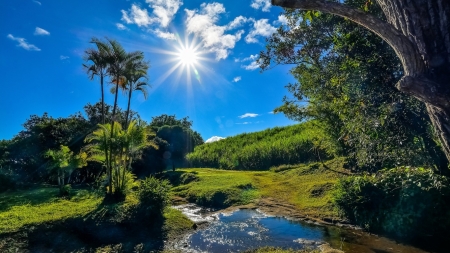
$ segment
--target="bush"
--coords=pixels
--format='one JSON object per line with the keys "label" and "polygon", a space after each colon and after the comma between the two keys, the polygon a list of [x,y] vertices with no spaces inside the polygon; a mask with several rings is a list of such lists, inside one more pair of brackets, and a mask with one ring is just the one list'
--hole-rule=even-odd
{"label": "bush", "polygon": [[5,191],[15,189],[16,185],[16,182],[13,173],[10,172],[2,169],[0,167],[0,193]]}
{"label": "bush", "polygon": [[142,181],[141,182],[138,191],[138,197],[140,201],[139,206],[139,211],[143,218],[149,220],[153,220],[153,218],[157,218],[162,216],[164,208],[169,204],[169,194],[171,186],[168,180],[159,180],[153,177],[149,177]]}
{"label": "bush", "polygon": [[448,234],[450,225],[450,190],[448,178],[436,174],[430,169],[401,167],[395,169],[383,170],[374,175],[355,176],[341,179],[337,185],[334,195],[335,203],[343,214],[353,222],[371,231],[383,232],[400,237],[409,238],[418,236],[441,235]]}
{"label": "bush", "polygon": [[60,197],[70,198],[72,194],[72,188],[70,184],[66,184],[66,185],[60,187],[60,189],[59,193]]}

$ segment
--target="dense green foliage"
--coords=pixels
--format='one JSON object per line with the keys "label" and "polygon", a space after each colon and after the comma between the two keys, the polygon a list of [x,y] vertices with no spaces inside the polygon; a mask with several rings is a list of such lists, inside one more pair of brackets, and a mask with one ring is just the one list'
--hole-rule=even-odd
{"label": "dense green foliage", "polygon": [[335,194],[335,202],[345,216],[355,223],[372,231],[389,233],[401,237],[407,237],[437,235],[448,235],[448,228],[450,224],[450,210],[447,205],[450,201],[450,187],[448,178],[434,173],[431,169],[401,167],[399,168],[379,171],[376,175],[354,176],[345,178],[339,181]]}
{"label": "dense green foliage", "polygon": [[216,142],[204,144],[195,148],[193,153],[187,155],[188,160],[193,167],[208,167],[225,169],[244,170],[268,170],[271,166],[275,166],[283,164],[294,164],[312,161],[317,161],[331,157],[336,153],[336,148],[333,142],[330,140],[319,122],[312,121],[293,126],[283,127],[278,127],[254,133],[242,134],[222,140]]}
{"label": "dense green foliage", "polygon": [[[349,20],[333,15],[316,12],[296,10],[287,10],[286,14],[289,24],[281,27],[267,41],[266,51],[261,52],[259,61],[263,70],[277,64],[294,64],[291,72],[298,82],[286,85],[292,96],[284,98],[284,104],[276,110],[295,120],[318,119],[324,123],[328,134],[341,146],[342,155],[353,161],[355,168],[374,171],[386,167],[393,167],[403,164],[419,166],[427,165],[443,169],[447,167],[445,157],[435,142],[428,115],[423,104],[415,99],[396,90],[395,84],[403,74],[401,64],[390,46],[376,35]],[[345,0],[345,4],[358,8],[366,6],[367,0]],[[383,18],[381,10],[375,3],[369,10],[373,15]]]}
{"label": "dense green foliage", "polygon": [[161,172],[166,169],[174,170],[176,168],[187,166],[187,162],[185,157],[188,153],[193,151],[195,147],[203,143],[203,140],[199,133],[193,130],[192,127],[193,122],[187,117],[177,119],[175,115],[168,115],[164,114],[152,118],[149,126],[156,134],[154,141],[159,148],[157,149],[151,147],[142,149],[142,159],[136,161],[133,165],[138,175],[148,175],[148,167],[151,166],[151,172]]}
{"label": "dense green foliage", "polygon": [[138,189],[137,194],[139,200],[139,204],[138,211],[140,218],[143,219],[152,221],[157,219],[163,215],[163,212],[170,202],[169,201],[169,194],[171,186],[168,180],[160,180],[153,177],[149,177],[141,181]]}

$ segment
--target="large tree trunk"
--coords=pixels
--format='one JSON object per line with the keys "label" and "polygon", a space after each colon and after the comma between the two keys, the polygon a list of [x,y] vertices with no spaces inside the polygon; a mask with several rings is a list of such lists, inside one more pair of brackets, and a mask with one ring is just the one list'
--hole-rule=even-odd
{"label": "large tree trunk", "polygon": [[329,2],[325,0],[272,0],[272,4],[283,7],[310,10],[316,10],[345,17],[371,30],[387,42],[395,51],[402,63],[404,70],[404,75],[396,86],[400,91],[407,93],[424,102],[437,135],[438,135],[447,158],[450,162],[450,0],[376,0],[385,14],[387,22],[379,19],[367,13],[336,2]]}

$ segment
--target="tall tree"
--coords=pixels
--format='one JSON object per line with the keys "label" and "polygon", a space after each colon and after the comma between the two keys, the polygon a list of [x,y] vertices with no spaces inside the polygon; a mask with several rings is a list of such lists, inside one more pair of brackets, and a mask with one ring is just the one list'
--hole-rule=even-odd
{"label": "tall tree", "polygon": [[143,61],[131,62],[127,65],[125,74],[126,82],[122,89],[128,90],[128,101],[126,115],[125,123],[125,127],[128,127],[128,123],[131,121],[130,116],[130,105],[133,91],[140,91],[143,95],[145,99],[147,99],[148,93],[147,88],[150,86],[147,81],[147,71],[149,67],[148,63],[142,60]]}
{"label": "tall tree", "polygon": [[[423,103],[397,90],[394,86],[403,74],[401,65],[392,49],[376,35],[352,22],[334,15],[314,13],[300,10],[289,10],[285,14],[289,24],[280,27],[267,41],[266,52],[261,52],[260,57],[261,69],[268,69],[274,64],[294,64],[291,73],[299,82],[286,86],[294,98],[284,98],[285,104],[275,110],[284,113],[289,117],[299,121],[311,118],[319,119],[324,122],[333,138],[339,142],[343,155],[349,157],[354,168],[369,170],[405,164],[421,166],[438,164],[439,168],[446,168],[445,156],[440,156],[441,152],[434,142],[430,127],[431,123]],[[381,8],[371,8],[370,13],[382,17]],[[351,4],[355,6],[362,6],[366,0],[353,0]]]}
{"label": "tall tree", "polygon": [[[115,86],[115,96],[112,115],[111,129],[109,138],[112,139],[113,138],[114,128],[116,124],[114,124],[115,120],[117,105],[118,92],[119,86],[125,82],[124,76],[127,65],[133,62],[139,61],[143,59],[143,52],[137,52],[127,53],[123,47],[117,41],[110,39],[105,39],[108,41],[106,42],[101,41],[93,37],[92,42],[96,44],[97,47],[104,55],[108,65],[108,72],[112,79],[112,82]],[[112,146],[110,146],[110,152],[106,155],[107,157],[106,162],[109,173],[109,193],[112,194],[112,171],[115,161],[113,158]],[[109,151],[105,150],[105,154]]]}
{"label": "tall tree", "polygon": [[[87,73],[92,81],[96,75],[100,77],[101,93],[101,100],[102,108],[101,112],[102,118],[102,124],[105,124],[105,118],[104,87],[104,79],[108,74],[107,70],[108,64],[106,56],[106,52],[97,46],[97,50],[93,49],[89,49],[85,51],[85,55],[84,57],[86,62],[92,62],[91,65],[82,64],[87,69]],[[94,40],[91,42],[94,43]]]}
{"label": "tall tree", "polygon": [[313,0],[272,0],[272,4],[287,8],[313,10],[339,15],[360,24],[378,35],[392,47],[399,58],[403,67],[403,76],[396,85],[397,89],[411,95],[425,103],[427,110],[436,132],[441,142],[443,150],[448,160],[450,160],[450,26],[450,0],[375,0],[381,8],[385,16],[385,20],[380,19],[363,10],[351,7],[339,1]]}

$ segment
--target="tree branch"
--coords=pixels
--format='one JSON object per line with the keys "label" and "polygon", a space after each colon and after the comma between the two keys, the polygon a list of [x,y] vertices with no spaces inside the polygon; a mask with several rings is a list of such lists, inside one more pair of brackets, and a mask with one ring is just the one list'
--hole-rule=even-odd
{"label": "tree branch", "polygon": [[340,3],[323,0],[271,0],[272,4],[282,7],[309,10],[315,10],[340,16],[348,19],[370,30],[376,34],[389,44],[394,50],[401,61],[404,69],[404,77],[398,82],[396,86],[399,90],[412,95],[420,100],[431,104],[435,106],[446,110],[450,106],[450,101],[445,95],[443,98],[438,89],[441,85],[427,78],[426,68],[425,64],[417,47],[408,37],[398,30],[392,25],[374,16],[359,10]]}
{"label": "tree branch", "polygon": [[344,4],[322,0],[271,0],[273,5],[275,5],[286,8],[291,8],[309,10],[315,10],[340,16],[351,20],[367,28],[379,36],[389,44],[394,50],[402,63],[404,70],[406,76],[413,76],[422,75],[425,70],[425,65],[416,46],[400,31],[390,24],[374,16],[360,10],[348,6]]}

